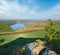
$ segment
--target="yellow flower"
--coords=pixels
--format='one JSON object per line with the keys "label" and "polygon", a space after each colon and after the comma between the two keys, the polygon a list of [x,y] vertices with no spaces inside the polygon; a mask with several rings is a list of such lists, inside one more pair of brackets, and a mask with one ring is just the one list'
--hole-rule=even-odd
{"label": "yellow flower", "polygon": [[44,45],[45,43],[45,42],[39,39],[35,41],[37,42],[36,43]]}
{"label": "yellow flower", "polygon": [[24,53],[26,49],[24,47],[22,48],[17,52],[20,53]]}

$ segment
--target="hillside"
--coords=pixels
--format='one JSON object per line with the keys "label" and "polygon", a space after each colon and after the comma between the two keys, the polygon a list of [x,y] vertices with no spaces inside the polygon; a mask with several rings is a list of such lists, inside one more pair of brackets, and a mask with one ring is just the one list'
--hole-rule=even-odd
{"label": "hillside", "polygon": [[[0,36],[0,39],[5,39],[5,42],[3,44],[10,42],[10,41],[13,41],[13,38],[15,40],[17,38],[23,37],[23,38],[44,38],[45,33],[46,33],[44,29],[40,29],[36,31],[24,32],[25,31],[28,30],[28,29],[18,29],[18,30],[16,30],[15,32],[20,32],[21,31],[25,33],[16,33],[16,34],[13,34],[11,33],[11,35],[10,34],[9,35],[2,35],[2,36]],[[55,29],[56,29],[56,31],[60,31],[60,22],[55,22]],[[13,31],[9,28],[9,30],[7,28],[9,27],[6,28],[6,29],[4,28],[3,29],[5,29],[5,31]],[[6,25],[2,25],[6,27]],[[46,24],[44,25],[44,28]],[[31,28],[34,29],[34,28]],[[30,30],[30,28],[29,29]],[[7,30],[6,29],[7,29]],[[15,37],[15,38],[14,38]]]}
{"label": "hillside", "polygon": [[[16,49],[18,49],[19,47],[21,47],[29,43],[35,41],[36,39],[41,39],[41,38],[44,39],[45,34],[46,33],[44,29],[43,30],[35,31],[34,32],[32,31],[32,32],[20,33],[20,34],[9,34],[9,35],[0,35],[0,41],[2,38],[5,41],[0,44],[0,55],[8,55],[9,54],[11,55],[13,51],[14,52]],[[60,32],[60,22],[56,21],[54,25],[55,25],[55,29],[56,29],[56,31],[59,31]],[[42,26],[45,27],[46,24]],[[20,29],[15,31],[20,31]],[[6,24],[2,26],[5,26],[6,27]],[[9,29],[9,31],[11,31],[11,29]],[[35,23],[37,26],[38,24],[36,24],[36,22]],[[43,22],[41,24],[42,25]],[[7,28],[5,30],[7,29],[8,30]],[[22,41],[22,44],[21,41]],[[1,24],[1,23],[0,23]],[[32,24],[32,23],[31,23]],[[40,25],[40,24],[39,24]],[[34,26],[35,26],[35,25]],[[30,26],[31,27],[31,26]],[[3,28],[4,29],[4,28]],[[3,45],[3,46],[2,46]]]}
{"label": "hillside", "polygon": [[10,25],[12,25],[16,23],[16,21],[14,20],[0,20],[0,32],[8,32],[13,31],[11,27],[10,29]]}
{"label": "hillside", "polygon": [[13,31],[9,26],[9,25],[3,22],[4,23],[0,23],[0,32],[6,32]]}

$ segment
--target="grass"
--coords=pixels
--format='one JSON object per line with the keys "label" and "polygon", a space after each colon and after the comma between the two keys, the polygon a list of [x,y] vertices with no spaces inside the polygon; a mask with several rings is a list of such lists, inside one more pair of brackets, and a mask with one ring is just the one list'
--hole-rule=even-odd
{"label": "grass", "polygon": [[37,39],[38,39],[42,38],[40,39],[44,38],[44,35],[42,35],[46,33],[42,31],[44,31],[45,30],[41,30],[39,31],[31,32],[22,34],[18,34],[10,35],[6,35],[0,36],[0,39],[5,39],[5,40],[0,47],[0,55],[10,55],[8,54],[12,55],[13,52],[17,50],[19,50],[17,49],[31,42],[33,42]]}
{"label": "grass", "polygon": [[[18,48],[19,48],[27,44],[36,40],[37,39],[44,38],[45,32],[46,34],[45,30],[38,30],[40,31],[31,32],[20,34],[16,34],[6,35],[2,35],[1,34],[0,39],[4,39],[5,40],[0,46],[0,55],[13,55],[11,53]],[[58,30],[60,33],[60,23],[56,22],[55,24],[55,28],[57,32]]]}
{"label": "grass", "polygon": [[15,40],[10,42],[11,43],[6,44],[2,46],[0,46],[0,55],[13,55],[13,52],[17,52],[18,49],[27,44],[31,42],[33,42],[37,39],[40,39],[38,38],[19,38]]}
{"label": "grass", "polygon": [[7,24],[3,22],[4,23],[0,23],[0,32],[6,32],[13,31],[11,27],[10,29],[10,26]]}
{"label": "grass", "polygon": [[[44,38],[45,32],[45,30],[41,30],[39,31],[31,32],[25,33],[22,35],[28,38]],[[43,34],[44,34],[44,35],[43,36]]]}
{"label": "grass", "polygon": [[40,31],[31,32],[22,34],[16,34],[6,35],[2,35],[1,34],[0,39],[4,39],[5,41],[0,45],[3,45],[12,41],[16,39],[21,37],[26,38],[43,38],[45,36],[42,34],[45,34],[45,31],[44,30],[40,30]]}
{"label": "grass", "polygon": [[55,27],[56,31],[59,31],[60,33],[60,22],[55,22]]}
{"label": "grass", "polygon": [[1,34],[0,39],[4,39],[4,42],[0,45],[3,45],[10,42],[11,41],[15,40],[16,39],[20,37],[16,34],[17,35],[2,35]]}

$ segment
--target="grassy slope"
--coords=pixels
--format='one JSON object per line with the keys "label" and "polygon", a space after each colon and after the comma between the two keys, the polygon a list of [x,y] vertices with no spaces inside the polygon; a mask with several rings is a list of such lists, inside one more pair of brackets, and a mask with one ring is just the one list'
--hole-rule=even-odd
{"label": "grassy slope", "polygon": [[42,34],[45,34],[45,30],[39,30],[41,31],[29,32],[22,35],[28,38],[44,38],[44,35]]}
{"label": "grassy slope", "polygon": [[[40,30],[40,31],[33,32],[21,34],[8,35],[0,36],[0,39],[5,39],[5,40],[2,44],[3,46],[0,47],[0,55],[6,55],[10,54],[11,55],[11,52],[12,54],[13,50],[16,50],[16,48],[26,45],[26,44],[34,41],[38,38],[43,38],[44,37],[43,34],[45,33],[44,30]],[[21,39],[17,39],[20,38],[23,37],[25,37]],[[4,45],[5,43],[7,45]]]}
{"label": "grassy slope", "polygon": [[[40,30],[40,31],[33,32],[21,34],[8,35],[0,36],[0,39],[6,39],[4,40],[6,41],[1,44],[3,45],[5,46],[1,46],[0,49],[0,55],[9,55],[7,54],[12,52],[12,49],[16,49],[17,46],[21,46],[22,44],[22,46],[26,44],[28,43],[26,42],[30,43],[28,42],[32,42],[36,39],[33,39],[34,38],[44,38],[45,31],[44,30]],[[59,31],[60,31],[60,23],[56,22],[58,23],[55,23],[55,29]],[[17,38],[20,38],[21,37],[28,38],[30,39],[19,39]],[[9,44],[5,45],[4,44],[8,43]],[[30,38],[32,38],[31,40]],[[18,39],[17,41],[16,38],[17,39]],[[15,39],[16,41],[14,41]],[[14,42],[11,42],[12,41]],[[21,44],[21,42],[22,42],[22,43]],[[9,47],[6,47],[7,46]]]}
{"label": "grassy slope", "polygon": [[0,23],[0,32],[4,32],[13,31],[9,26],[7,23],[3,22],[4,23]]}
{"label": "grassy slope", "polygon": [[12,41],[18,38],[19,38],[18,34],[14,35],[4,35],[0,36],[0,39],[4,39],[4,42],[0,45],[3,45]]}
{"label": "grassy slope", "polygon": [[[5,41],[2,43],[5,44],[16,39],[21,37],[28,38],[44,38],[45,32],[45,30],[41,30],[39,31],[31,32],[20,34],[8,35],[6,35],[0,36],[0,39],[4,39]],[[55,22],[55,27],[56,31],[60,31],[60,22],[58,23],[59,22]]]}
{"label": "grassy slope", "polygon": [[10,35],[4,35],[0,36],[0,39],[4,39],[5,41],[1,44],[5,44],[16,39],[21,37],[26,38],[43,38],[45,36],[42,34],[45,34],[44,30],[40,30],[40,31],[31,32],[22,34],[18,34]]}
{"label": "grassy slope", "polygon": [[33,42],[37,39],[40,39],[38,38],[19,38],[5,45],[1,46],[0,47],[0,55],[13,55],[13,52],[17,52],[18,49],[23,46],[31,42]]}

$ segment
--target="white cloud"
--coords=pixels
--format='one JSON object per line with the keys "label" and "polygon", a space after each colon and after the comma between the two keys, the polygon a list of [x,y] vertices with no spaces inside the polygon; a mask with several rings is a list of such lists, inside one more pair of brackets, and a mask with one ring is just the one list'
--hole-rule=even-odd
{"label": "white cloud", "polygon": [[54,18],[52,19],[56,18],[54,19],[59,18],[60,18],[60,4],[58,4],[49,10],[42,13],[40,13],[36,15],[37,17],[35,18],[39,17],[40,19],[43,18],[47,19],[52,18],[50,19]]}
{"label": "white cloud", "polygon": [[10,12],[8,11],[12,8],[11,7],[7,2],[8,1],[2,0],[0,2],[1,3],[0,7],[0,11],[1,9],[8,12]]}
{"label": "white cloud", "polygon": [[32,15],[35,15],[36,13],[36,12],[32,10],[33,11],[30,11],[31,16]]}
{"label": "white cloud", "polygon": [[[0,12],[1,16],[0,14],[1,19],[41,19],[46,18],[44,19],[55,18],[60,18],[60,4],[58,4],[49,10],[44,12],[40,12],[42,13],[35,11],[35,10],[31,10],[28,5],[23,5],[23,6],[17,2],[19,1],[17,0],[12,1],[14,2],[7,2],[7,0],[0,0],[0,4],[1,2],[0,7]],[[29,3],[32,3],[30,0]],[[33,8],[35,9],[37,7]]]}
{"label": "white cloud", "polygon": [[[11,19],[16,19],[21,18],[25,19],[26,17],[26,19],[30,18],[32,14],[35,14],[35,11],[29,9],[27,5],[21,6],[18,2],[17,0],[10,3],[9,3],[5,0],[1,0],[0,4],[1,3],[3,5],[0,5],[0,14],[2,14],[2,16],[3,16],[2,12],[3,14],[4,12],[4,17],[5,15],[4,20],[5,18],[8,19],[10,18]],[[2,11],[3,10],[5,11]]]}

